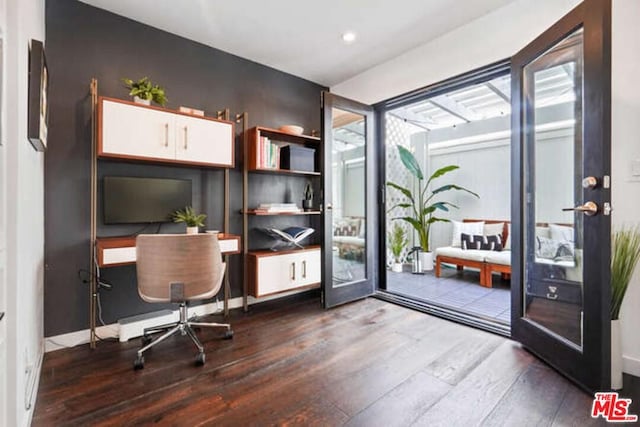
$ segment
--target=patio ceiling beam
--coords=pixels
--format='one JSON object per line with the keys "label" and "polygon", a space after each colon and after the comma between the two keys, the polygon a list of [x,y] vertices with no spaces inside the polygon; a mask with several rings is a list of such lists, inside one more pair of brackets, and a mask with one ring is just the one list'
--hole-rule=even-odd
{"label": "patio ceiling beam", "polygon": [[502,83],[504,82],[498,83],[488,82],[484,84],[492,91],[506,102],[510,104],[510,89],[507,84]]}
{"label": "patio ceiling beam", "polygon": [[430,130],[429,125],[435,126],[438,124],[436,122],[427,117],[420,116],[417,114],[405,108],[401,108],[390,111],[389,114],[394,116],[405,122],[409,123],[424,129],[428,131]]}
{"label": "patio ceiling beam", "polygon": [[340,131],[335,131],[333,134],[333,139],[341,142],[348,145],[359,146],[364,145],[364,140],[362,137],[353,135],[348,132]]}
{"label": "patio ceiling beam", "polygon": [[441,95],[429,99],[430,102],[448,113],[457,117],[467,122],[481,120],[483,117],[472,110],[457,102],[445,95]]}

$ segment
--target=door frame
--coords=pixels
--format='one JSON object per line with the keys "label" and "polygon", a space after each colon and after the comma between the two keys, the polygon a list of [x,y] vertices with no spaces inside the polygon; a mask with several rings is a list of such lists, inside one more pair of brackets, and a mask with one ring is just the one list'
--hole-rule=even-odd
{"label": "door frame", "polygon": [[[321,156],[323,176],[322,185],[323,211],[323,221],[322,270],[324,279],[322,283],[322,300],[324,307],[328,308],[373,295],[378,287],[378,258],[374,255],[378,245],[378,236],[373,225],[378,222],[377,211],[375,207],[378,200],[377,193],[379,186],[375,172],[377,140],[376,127],[376,118],[373,107],[368,105],[327,92],[322,92],[322,128],[323,142],[321,150]],[[333,287],[333,229],[332,225],[333,217],[332,210],[327,208],[328,201],[332,202],[332,156],[331,147],[327,142],[332,134],[332,108],[336,108],[361,115],[366,118],[365,127],[365,181],[366,185],[365,194],[365,280],[351,282],[339,287]]]}
{"label": "door frame", "polygon": [[[512,57],[512,104],[518,108],[512,108],[512,244],[512,284],[512,300],[511,319],[512,337],[522,343],[525,347],[588,391],[605,390],[610,389],[610,324],[609,313],[611,293],[610,288],[610,255],[611,217],[600,214],[592,219],[596,231],[585,235],[584,247],[601,249],[597,262],[584,263],[583,278],[583,331],[588,331],[583,335],[582,352],[566,345],[524,319],[523,289],[524,269],[524,244],[523,240],[525,207],[523,202],[524,192],[524,151],[523,146],[526,129],[521,129],[521,123],[524,119],[525,104],[522,99],[522,85],[516,80],[524,66],[580,27],[584,27],[584,63],[583,100],[596,108],[583,108],[583,138],[585,146],[593,147],[589,153],[585,153],[584,176],[593,175],[592,170],[604,171],[604,175],[611,175],[611,0],[585,0],[522,50]],[[588,197],[600,206],[611,201],[610,189],[600,187],[599,191],[590,192]]]}

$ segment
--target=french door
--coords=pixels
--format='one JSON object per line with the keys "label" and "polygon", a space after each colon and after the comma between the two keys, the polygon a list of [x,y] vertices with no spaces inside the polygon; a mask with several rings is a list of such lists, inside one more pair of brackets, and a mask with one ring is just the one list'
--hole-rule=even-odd
{"label": "french door", "polygon": [[[511,324],[512,337],[560,371],[591,392],[610,388],[610,235],[611,231],[610,182],[610,20],[611,2],[607,0],[586,0],[512,58],[512,205],[513,237]],[[565,86],[558,96],[567,108],[568,119],[557,129],[548,129],[542,124],[545,108],[551,102],[545,92],[563,79]],[[550,144],[549,131],[555,131],[555,139],[563,142]]]}
{"label": "french door", "polygon": [[375,292],[374,274],[377,270],[377,257],[373,254],[378,242],[374,232],[376,193],[377,184],[374,171],[374,116],[372,107],[323,91],[323,142],[322,146],[323,170],[324,239],[322,260],[323,276],[323,304],[328,308],[371,295]]}

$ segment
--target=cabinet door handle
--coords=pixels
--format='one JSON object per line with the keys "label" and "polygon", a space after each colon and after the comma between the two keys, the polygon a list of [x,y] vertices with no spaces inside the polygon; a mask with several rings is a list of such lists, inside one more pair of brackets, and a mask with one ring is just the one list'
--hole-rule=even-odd
{"label": "cabinet door handle", "polygon": [[168,139],[169,137],[169,124],[167,123],[166,122],[164,126],[165,130],[165,142],[164,146],[167,147],[168,147],[169,143]]}
{"label": "cabinet door handle", "polygon": [[294,280],[295,282],[296,277],[295,266],[295,262],[292,262],[291,265],[291,269],[292,273],[291,280]]}
{"label": "cabinet door handle", "polygon": [[184,148],[185,150],[188,149],[188,127],[186,126],[184,126]]}
{"label": "cabinet door handle", "polygon": [[306,260],[303,260],[302,263],[302,278],[306,278]]}

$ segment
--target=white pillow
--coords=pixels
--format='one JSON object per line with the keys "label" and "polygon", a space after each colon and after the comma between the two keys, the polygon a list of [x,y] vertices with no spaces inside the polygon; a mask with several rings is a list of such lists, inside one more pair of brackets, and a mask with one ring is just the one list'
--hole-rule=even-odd
{"label": "white pillow", "polygon": [[506,241],[504,242],[504,246],[503,250],[511,250],[511,239],[512,241],[511,234],[511,223],[508,223],[507,226],[507,231],[508,235]]}
{"label": "white pillow", "polygon": [[451,247],[461,247],[461,234],[463,233],[471,235],[482,235],[484,227],[484,222],[467,222],[465,223],[457,221],[451,221],[453,227],[452,236],[452,240]]}
{"label": "white pillow", "polygon": [[550,229],[547,227],[536,226],[535,229],[535,233],[536,237],[552,238],[551,237]]}
{"label": "white pillow", "polygon": [[504,227],[504,223],[502,222],[500,223],[485,223],[483,229],[483,235],[485,236],[502,235]]}
{"label": "white pillow", "polygon": [[560,242],[574,242],[574,231],[573,227],[557,225],[558,224],[550,224],[549,226],[550,232],[550,236],[552,240]]}

